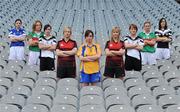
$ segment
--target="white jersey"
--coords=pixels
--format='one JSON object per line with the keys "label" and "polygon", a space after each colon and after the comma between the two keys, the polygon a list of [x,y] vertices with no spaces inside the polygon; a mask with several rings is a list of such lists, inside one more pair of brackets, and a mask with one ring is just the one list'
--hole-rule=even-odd
{"label": "white jersey", "polygon": [[[143,40],[138,36],[134,39],[133,40],[130,36],[126,36],[124,40],[124,43],[133,44],[137,44],[143,46],[144,44]],[[136,58],[140,60],[140,55],[141,55],[139,50],[135,49],[127,49],[126,54],[129,56]]]}
{"label": "white jersey", "polygon": [[[56,38],[54,36],[48,37],[50,38],[45,38],[45,36],[41,36],[39,40],[39,43],[46,45],[55,45],[56,43]],[[40,52],[40,57],[46,57],[55,58],[55,56],[54,51],[42,50]]]}

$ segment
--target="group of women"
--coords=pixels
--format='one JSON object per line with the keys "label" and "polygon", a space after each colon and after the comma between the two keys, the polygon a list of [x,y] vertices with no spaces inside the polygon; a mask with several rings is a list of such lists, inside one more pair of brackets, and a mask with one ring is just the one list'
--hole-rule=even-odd
{"label": "group of women", "polygon": [[[51,35],[52,30],[52,26],[48,24],[44,26],[43,32],[42,29],[42,23],[38,20],[34,23],[32,27],[32,31],[26,36],[25,31],[22,27],[22,22],[19,18],[15,22],[15,29],[10,30],[9,37],[11,42],[10,49],[9,60],[24,60],[24,50],[25,42],[26,40],[29,47],[28,65],[40,65],[40,71],[51,70],[55,70],[55,58],[57,55],[57,78],[76,78],[76,55],[80,61],[80,81],[82,84],[82,86],[94,85],[101,80],[100,65],[99,61],[102,55],[102,51],[99,44],[94,41],[94,33],[90,30],[86,30],[84,34],[85,43],[78,47],[75,40],[73,40],[72,35],[72,29],[69,27],[65,27],[63,31],[63,37],[61,40],[57,41],[55,36]],[[134,24],[129,25],[129,35],[122,38],[121,33],[121,29],[118,27],[113,27],[111,32],[111,36],[109,41],[107,41],[104,49],[105,51],[106,59],[104,71],[104,76],[106,77],[123,79],[125,75],[125,70],[129,71],[130,70],[141,71],[143,65],[147,64],[152,65],[156,64],[157,59],[170,59],[170,53],[169,44],[172,40],[172,33],[170,29],[168,29],[166,19],[162,17],[159,22],[159,28],[153,32],[151,30],[151,23],[148,21],[145,22],[143,26],[143,31],[138,34],[138,27]],[[125,62],[123,57],[125,56]]]}

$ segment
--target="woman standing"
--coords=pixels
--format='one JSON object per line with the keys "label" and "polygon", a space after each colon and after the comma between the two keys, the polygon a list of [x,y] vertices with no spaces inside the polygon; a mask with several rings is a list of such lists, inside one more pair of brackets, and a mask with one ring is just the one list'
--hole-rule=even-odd
{"label": "woman standing", "polygon": [[123,79],[123,78],[125,75],[124,65],[123,56],[125,52],[124,43],[125,42],[120,41],[120,28],[118,27],[114,27],[112,30],[111,34],[111,38],[109,42],[108,40],[105,47],[106,59],[105,68],[104,72],[104,76],[112,78],[118,78]]}
{"label": "woman standing", "polygon": [[58,57],[57,64],[57,78],[61,79],[62,78],[75,78],[76,76],[76,66],[75,55],[77,51],[77,46],[76,41],[75,41],[71,39],[72,31],[70,27],[65,27],[63,31],[63,35],[64,35],[63,39],[59,41],[58,42],[56,49],[56,53]]}
{"label": "woman standing", "polygon": [[38,46],[39,42],[40,35],[41,36],[45,35],[44,34],[42,31],[41,33],[42,25],[41,21],[38,20],[33,24],[32,29],[33,31],[28,34],[28,40],[29,50],[29,54],[28,65],[37,65],[39,64],[39,60],[40,50]]}
{"label": "woman standing", "polygon": [[138,28],[137,27],[135,24],[131,24],[129,27],[130,35],[125,37],[124,43],[125,45],[126,50],[125,61],[125,68],[126,70],[130,70],[141,71],[142,67],[141,56],[141,52],[140,52],[143,48],[143,46],[144,44],[142,39],[138,36],[137,35]]}
{"label": "woman standing", "polygon": [[158,59],[169,59],[170,57],[170,53],[169,44],[172,40],[171,35],[172,37],[172,32],[169,28],[168,30],[167,22],[165,18],[161,18],[159,22],[159,27],[155,32],[156,36],[158,36],[156,40],[157,42],[156,57]]}
{"label": "woman standing", "polygon": [[40,37],[39,41],[40,55],[40,71],[50,70],[54,70],[55,68],[54,64],[55,56],[54,52],[56,48],[56,39],[55,37],[51,35],[52,27],[48,24],[44,26],[44,33],[45,33],[44,35]]}
{"label": "woman standing", "polygon": [[82,84],[82,86],[96,85],[97,82],[100,82],[100,77],[101,79],[99,60],[101,56],[101,50],[100,45],[93,42],[94,37],[94,33],[90,30],[86,30],[85,35],[85,44],[81,45],[78,50],[77,55],[79,58],[81,62],[80,69],[81,73],[80,74],[81,79],[80,81]]}
{"label": "woman standing", "polygon": [[142,40],[143,38],[144,44],[144,46],[141,53],[142,55],[142,64],[144,65],[146,64],[153,65],[157,63],[156,61],[155,50],[156,50],[154,46],[155,46],[156,42],[156,36],[154,32],[151,32],[151,23],[148,21],[145,22],[143,27],[144,31],[138,34],[140,35],[138,35]]}
{"label": "woman standing", "polygon": [[24,48],[25,44],[24,42],[26,34],[25,35],[25,31],[22,27],[21,29],[22,23],[21,19],[16,19],[14,25],[15,23],[15,28],[11,29],[9,35],[10,41],[11,41],[10,45],[10,49],[9,60],[22,60],[26,59],[24,57]]}

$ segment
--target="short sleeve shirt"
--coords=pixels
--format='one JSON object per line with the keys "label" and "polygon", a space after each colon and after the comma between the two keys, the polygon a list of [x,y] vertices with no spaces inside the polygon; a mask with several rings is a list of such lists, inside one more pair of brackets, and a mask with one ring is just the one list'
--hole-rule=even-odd
{"label": "short sleeve shirt", "polygon": [[[25,31],[23,28],[18,29],[14,28],[15,29],[11,29],[9,33],[9,37],[14,37],[18,38],[19,36],[19,38],[24,37],[26,36]],[[19,41],[17,42],[11,42],[10,47],[17,46],[24,46],[25,45],[23,41]]]}

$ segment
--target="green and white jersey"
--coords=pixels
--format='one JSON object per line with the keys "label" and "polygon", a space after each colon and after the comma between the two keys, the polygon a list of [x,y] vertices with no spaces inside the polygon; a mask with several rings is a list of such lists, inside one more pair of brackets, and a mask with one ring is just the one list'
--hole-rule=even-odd
{"label": "green and white jersey", "polygon": [[[44,32],[37,33],[33,32],[29,32],[28,36],[31,38],[28,38],[34,40],[39,41],[39,38],[44,35]],[[29,49],[30,51],[39,52],[40,50],[38,46],[39,45],[35,46],[29,46]]]}
{"label": "green and white jersey", "polygon": [[[146,32],[141,32],[141,34],[140,32],[138,36],[144,40],[151,40],[156,38],[156,37],[155,33],[152,32],[148,34],[144,33]],[[145,45],[143,48],[142,52],[146,52],[153,53],[155,52],[155,47],[153,46]]]}

